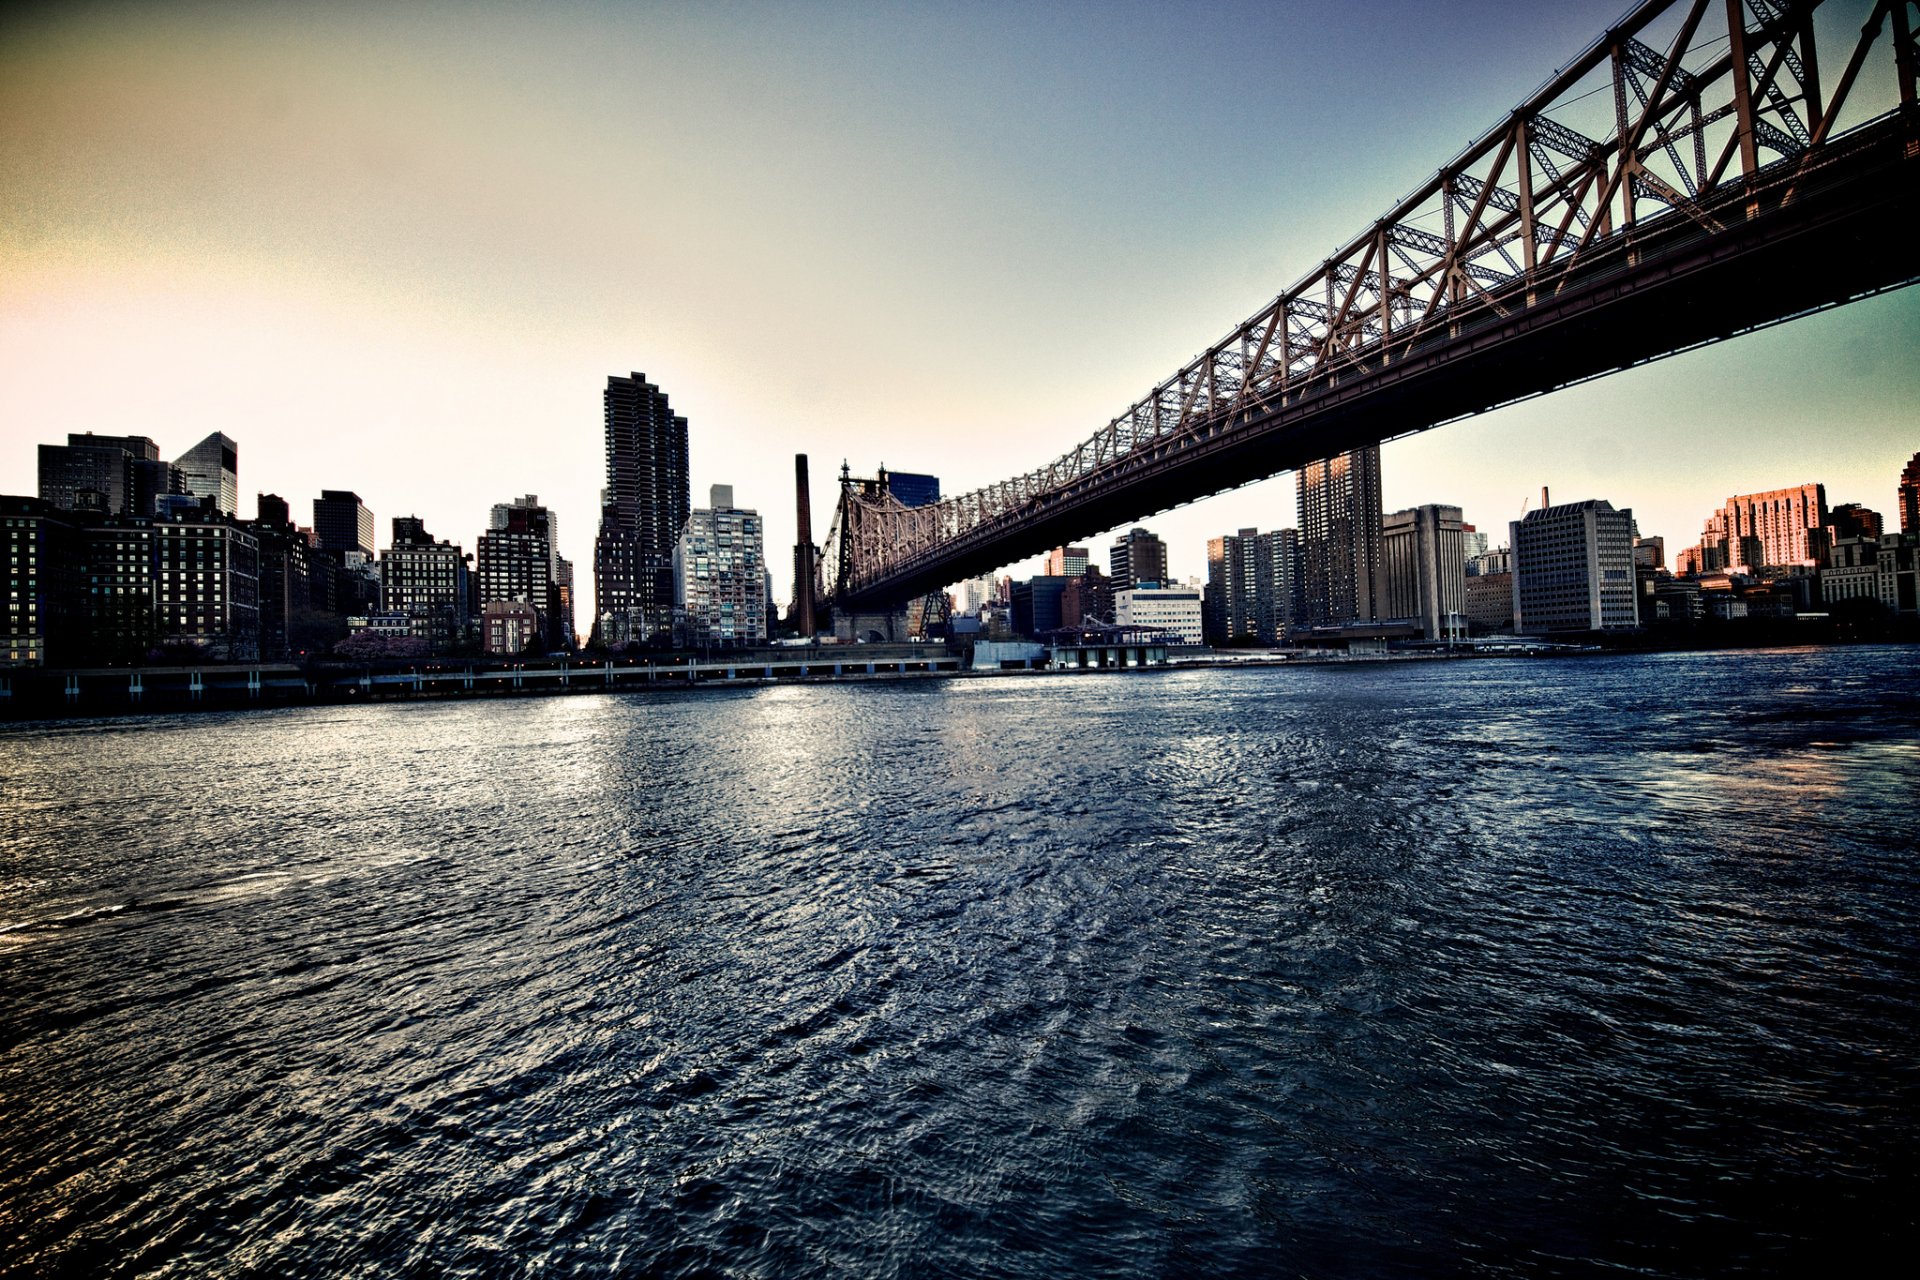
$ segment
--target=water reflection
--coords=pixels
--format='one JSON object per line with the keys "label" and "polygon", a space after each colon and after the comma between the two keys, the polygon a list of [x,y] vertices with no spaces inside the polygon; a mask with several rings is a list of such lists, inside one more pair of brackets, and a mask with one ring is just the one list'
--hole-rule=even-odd
{"label": "water reflection", "polygon": [[1634,1268],[1672,1275],[1843,1263],[1910,1227],[1911,1051],[1920,913],[1910,799],[1920,781],[1920,675],[1906,650],[793,687],[174,717],[8,731],[0,760],[0,1270],[136,1275],[460,1271],[482,1274],[1410,1274]]}

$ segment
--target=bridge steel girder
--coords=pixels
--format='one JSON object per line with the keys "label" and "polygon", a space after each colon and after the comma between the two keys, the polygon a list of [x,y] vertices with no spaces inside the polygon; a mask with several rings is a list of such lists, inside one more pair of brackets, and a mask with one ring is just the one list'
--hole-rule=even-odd
{"label": "bridge steel girder", "polygon": [[[1760,9],[1760,25],[1746,28],[1744,0],[1726,0],[1728,50],[1694,69],[1683,67],[1709,0],[1690,0],[1666,54],[1636,39],[1679,0],[1648,0],[1518,110],[1324,265],[1091,439],[1047,467],[925,509],[878,508],[846,485],[830,541],[841,607],[885,607],[1074,539],[1289,469],[1920,279],[1919,111],[1909,102],[1838,135],[1834,125],[1871,44],[1891,25],[1897,61],[1911,60],[1913,0],[1878,0],[1838,86],[1823,100],[1813,80],[1810,16],[1820,0],[1783,0]],[[1611,65],[1618,122],[1612,138],[1594,143],[1544,113],[1558,96]],[[1760,114],[1783,65],[1796,73],[1812,132],[1803,147]],[[1703,176],[1705,127],[1727,119],[1719,164]],[[1723,89],[1733,102],[1702,112],[1705,86]],[[1646,166],[1655,154],[1674,161],[1666,178]],[[1565,168],[1542,160],[1544,139],[1567,161]],[[1768,163],[1753,159],[1755,142],[1779,154]],[[1444,235],[1411,224],[1442,216]],[[1741,172],[1719,180],[1737,148]]]}

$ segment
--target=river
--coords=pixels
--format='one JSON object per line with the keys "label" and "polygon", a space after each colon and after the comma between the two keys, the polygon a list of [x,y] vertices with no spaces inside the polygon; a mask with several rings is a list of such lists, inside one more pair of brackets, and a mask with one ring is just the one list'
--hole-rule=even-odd
{"label": "river", "polygon": [[134,1276],[1144,1276],[1719,1275],[1846,1271],[1914,1239],[1920,1190],[1920,649],[1838,649],[962,679],[232,712],[6,726],[0,742],[0,1274]]}

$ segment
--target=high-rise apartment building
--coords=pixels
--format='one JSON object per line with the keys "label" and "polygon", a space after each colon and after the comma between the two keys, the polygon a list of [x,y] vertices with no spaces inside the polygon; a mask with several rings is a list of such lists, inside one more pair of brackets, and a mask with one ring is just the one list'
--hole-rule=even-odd
{"label": "high-rise apartment building", "polygon": [[1378,446],[1351,451],[1302,468],[1297,475],[1302,566],[1304,626],[1323,626],[1376,621],[1380,616],[1380,542],[1382,526],[1380,465]]}
{"label": "high-rise apartment building", "polygon": [[410,635],[427,643],[434,651],[444,651],[465,637],[468,628],[470,591],[467,558],[459,545],[433,539],[417,517],[398,517],[393,520],[392,545],[381,554],[382,609],[389,614],[404,614],[410,621]]}
{"label": "high-rise apartment building", "polygon": [[1700,555],[1703,570],[1756,570],[1768,567],[1813,567],[1825,559],[1829,517],[1822,484],[1807,484],[1798,487],[1731,497],[1720,511],[1709,518],[1701,538]]}
{"label": "high-rise apartment building", "polygon": [[1207,645],[1228,645],[1254,636],[1254,536],[1259,530],[1242,530],[1206,539],[1206,598],[1204,612]]}
{"label": "high-rise apartment building", "polygon": [[219,431],[209,435],[174,461],[172,465],[179,478],[180,487],[178,491],[212,503],[217,514],[236,516],[238,505],[237,463],[238,443]]}
{"label": "high-rise apartment building", "polygon": [[1901,532],[1920,535],[1920,452],[1916,452],[1901,473],[1897,493],[1897,503]]}
{"label": "high-rise apartment building", "polygon": [[478,582],[476,594],[483,613],[495,604],[518,602],[534,608],[540,616],[540,633],[547,649],[569,648],[572,641],[570,621],[561,616],[561,595],[555,574],[556,560],[552,550],[553,521],[550,512],[531,494],[514,503],[501,504],[493,518],[499,525],[480,535],[476,573]]}
{"label": "high-rise apartment building", "polygon": [[1227,644],[1254,640],[1267,645],[1285,640],[1300,614],[1300,545],[1297,531],[1289,528],[1262,534],[1255,528],[1242,528],[1238,533],[1209,540],[1204,614],[1208,644]]}
{"label": "high-rise apartment building", "polygon": [[1513,571],[1513,623],[1520,634],[1541,634],[1558,631],[1593,631],[1634,627],[1638,620],[1633,556],[1634,522],[1631,509],[1615,510],[1607,500],[1591,500],[1541,508],[1510,524]]}
{"label": "high-rise apartment building", "polygon": [[1243,528],[1235,535],[1225,535],[1208,540],[1207,547],[1208,574],[1205,595],[1206,636],[1208,644],[1223,645],[1256,639],[1258,630],[1257,573],[1258,561],[1257,528]]}
{"label": "high-rise apartment building", "polygon": [[544,526],[548,542],[550,559],[549,574],[551,586],[549,603],[540,607],[549,627],[549,645],[570,649],[575,645],[574,618],[574,580],[572,563],[559,554],[558,516],[553,511],[540,505],[537,496],[529,494],[511,503],[496,504],[491,508],[490,528],[497,531],[507,530],[517,508],[539,513],[533,518]]}
{"label": "high-rise apartment building", "polygon": [[671,560],[676,587],[675,642],[690,647],[754,645],[766,642],[767,599],[762,526],[756,510],[736,508],[731,485],[712,485],[709,507],[692,511]]}
{"label": "high-rise apartment building", "polygon": [[154,554],[154,601],[159,642],[195,645],[209,658],[226,661],[258,660],[260,638],[258,582],[260,545],[255,534],[222,515],[200,514],[154,520],[152,526]]}
{"label": "high-rise apartment building", "polygon": [[292,524],[289,505],[281,496],[261,493],[257,499],[257,517],[248,527],[259,544],[258,589],[260,652],[263,661],[285,661],[305,647],[310,637],[303,632],[312,606],[311,544],[306,534]]}
{"label": "high-rise apartment building", "polygon": [[186,494],[184,477],[175,464],[164,460],[134,456],[131,462],[131,482],[125,515],[134,516],[151,516],[163,514],[165,504],[171,499]]}
{"label": "high-rise apartment building", "polygon": [[1164,541],[1144,528],[1135,527],[1113,542],[1109,554],[1109,569],[1115,591],[1135,588],[1144,583],[1164,584],[1167,580],[1167,549]]}
{"label": "high-rise apartment building", "polygon": [[671,633],[674,617],[673,555],[690,513],[687,421],[672,413],[667,395],[637,371],[629,377],[609,376],[603,398],[606,436],[607,486],[603,494],[602,522],[595,549],[596,636],[609,647],[664,641]]}
{"label": "high-rise apartment building", "polygon": [[374,516],[355,492],[349,491],[324,490],[312,503],[315,544],[320,550],[336,553],[358,552],[369,558],[374,555]]}
{"label": "high-rise apartment building", "polygon": [[981,611],[991,605],[996,600],[996,585],[990,574],[964,580],[960,585],[960,597],[957,607],[964,616],[978,617]]}
{"label": "high-rise apartment building", "polygon": [[9,496],[0,498],[0,570],[4,570],[8,587],[4,616],[0,618],[0,667],[61,665],[73,660],[87,637],[87,599],[81,568],[81,530],[75,518],[42,499]]}
{"label": "high-rise apartment building", "polygon": [[1428,640],[1460,633],[1465,605],[1466,531],[1460,507],[1432,504],[1388,514],[1383,518],[1381,553],[1383,587],[1382,620],[1415,622]]}
{"label": "high-rise apartment building", "polygon": [[575,574],[573,562],[557,555],[554,560],[552,602],[556,641],[559,646],[570,651],[579,644],[576,628],[575,591]]}
{"label": "high-rise apartment building", "polygon": [[1276,644],[1285,641],[1300,622],[1303,612],[1303,571],[1298,530],[1287,528],[1260,535],[1256,550],[1256,632],[1263,643]]}

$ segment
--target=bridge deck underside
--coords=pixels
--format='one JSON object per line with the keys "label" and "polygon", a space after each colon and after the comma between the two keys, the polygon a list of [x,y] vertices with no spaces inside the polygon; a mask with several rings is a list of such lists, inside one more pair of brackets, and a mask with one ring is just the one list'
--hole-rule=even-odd
{"label": "bridge deck underside", "polygon": [[1920,279],[1920,182],[1920,132],[1910,110],[1849,136],[1816,171],[1771,174],[1771,189],[1728,193],[1716,210],[1724,229],[1707,231],[1695,220],[1671,214],[1614,237],[1547,294],[1518,284],[1476,307],[1462,310],[1410,347],[1369,354],[1303,382],[1274,404],[1137,452],[1007,518],[971,531],[846,594],[842,607],[884,607],[1165,509],[1351,450],[1422,430],[1640,363]]}

